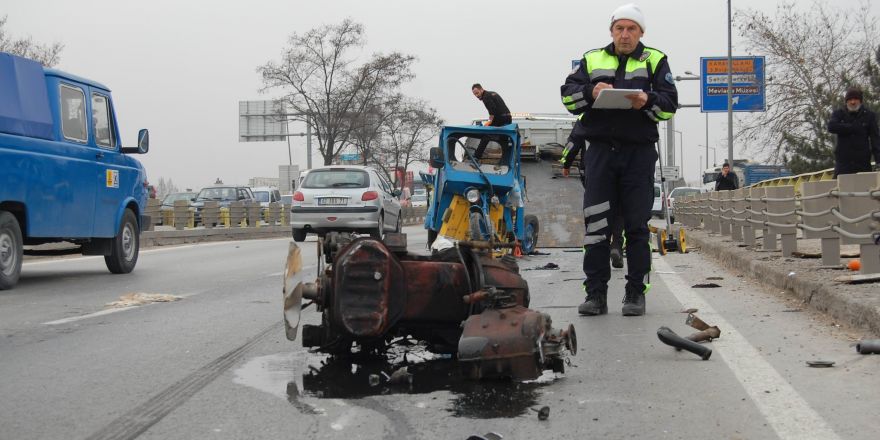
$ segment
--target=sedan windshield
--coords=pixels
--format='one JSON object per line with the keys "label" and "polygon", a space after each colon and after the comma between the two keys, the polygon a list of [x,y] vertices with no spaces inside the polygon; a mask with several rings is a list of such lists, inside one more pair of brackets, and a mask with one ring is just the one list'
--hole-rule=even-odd
{"label": "sedan windshield", "polygon": [[235,188],[206,188],[201,190],[198,197],[198,201],[220,201],[237,200]]}
{"label": "sedan windshield", "polygon": [[337,170],[332,169],[328,170],[313,170],[307,176],[302,185],[303,188],[366,188],[369,183],[369,177],[367,173],[361,170],[339,169]]}

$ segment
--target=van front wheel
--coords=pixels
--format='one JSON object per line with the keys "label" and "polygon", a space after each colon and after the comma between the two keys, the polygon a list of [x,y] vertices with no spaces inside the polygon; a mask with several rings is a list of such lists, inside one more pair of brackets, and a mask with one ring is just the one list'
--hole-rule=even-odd
{"label": "van front wheel", "polygon": [[18,222],[15,216],[10,213],[0,211],[0,290],[4,290],[12,288],[19,279],[23,255],[23,242],[21,230]]}
{"label": "van front wheel", "polygon": [[111,273],[118,274],[130,273],[134,268],[138,259],[139,247],[139,228],[134,213],[129,209],[127,209],[122,217],[119,231],[117,235],[113,240],[111,246],[111,254],[104,257],[107,266]]}

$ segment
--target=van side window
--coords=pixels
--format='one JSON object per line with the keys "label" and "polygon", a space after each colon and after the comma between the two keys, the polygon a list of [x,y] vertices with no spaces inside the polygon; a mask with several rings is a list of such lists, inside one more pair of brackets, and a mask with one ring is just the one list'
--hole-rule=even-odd
{"label": "van side window", "polygon": [[61,118],[62,131],[64,138],[84,143],[87,142],[87,136],[84,94],[81,89],[61,84],[60,88],[61,106]]}
{"label": "van side window", "polygon": [[97,94],[92,94],[92,121],[93,131],[95,135],[95,141],[98,146],[115,149],[116,145],[115,139],[110,121],[110,115],[109,100],[105,96]]}

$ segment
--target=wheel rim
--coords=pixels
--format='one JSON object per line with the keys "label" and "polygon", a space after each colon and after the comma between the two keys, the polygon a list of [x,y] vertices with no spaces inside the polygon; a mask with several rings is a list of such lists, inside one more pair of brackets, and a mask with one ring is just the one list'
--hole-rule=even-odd
{"label": "wheel rim", "polygon": [[6,233],[0,234],[0,269],[4,275],[11,276],[15,269],[17,256],[15,251],[16,247],[13,237]]}
{"label": "wheel rim", "polygon": [[130,224],[126,224],[122,231],[121,241],[122,249],[122,253],[126,261],[132,261],[135,251],[135,239],[134,232]]}

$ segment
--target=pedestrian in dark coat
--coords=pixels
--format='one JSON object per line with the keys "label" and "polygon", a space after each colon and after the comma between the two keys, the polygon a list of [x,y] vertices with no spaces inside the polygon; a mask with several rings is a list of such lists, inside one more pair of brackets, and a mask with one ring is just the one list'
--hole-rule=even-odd
{"label": "pedestrian in dark coat", "polygon": [[848,89],[845,96],[846,106],[836,110],[832,113],[828,126],[828,131],[837,135],[837,144],[834,151],[835,161],[835,177],[840,174],[850,174],[871,171],[871,157],[872,153],[876,163],[880,165],[880,133],[876,114],[863,106],[863,93],[857,89]]}

